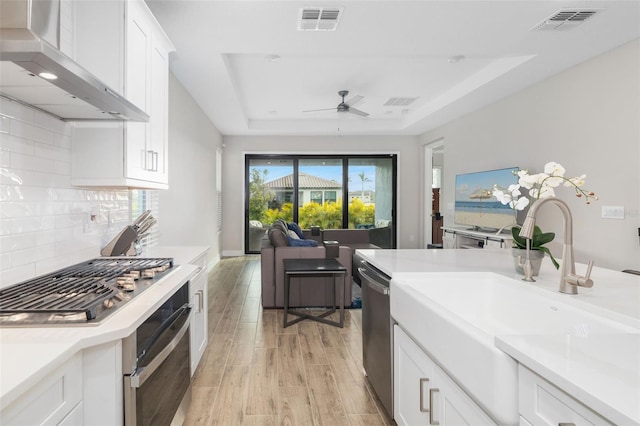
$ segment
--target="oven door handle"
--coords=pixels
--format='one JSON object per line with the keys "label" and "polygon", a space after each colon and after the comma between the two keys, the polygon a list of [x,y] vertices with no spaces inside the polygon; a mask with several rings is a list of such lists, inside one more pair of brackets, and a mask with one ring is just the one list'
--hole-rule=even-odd
{"label": "oven door handle", "polygon": [[[178,344],[189,328],[190,323],[192,306],[189,304],[184,304],[166,321],[163,324],[157,333],[157,337],[143,350],[138,358],[132,373],[129,377],[130,384],[132,388],[138,388],[143,385],[146,380],[152,375]],[[188,317],[180,329],[174,337],[146,367],[140,369],[137,365],[139,362],[156,342],[162,333],[174,324],[186,311]]]}

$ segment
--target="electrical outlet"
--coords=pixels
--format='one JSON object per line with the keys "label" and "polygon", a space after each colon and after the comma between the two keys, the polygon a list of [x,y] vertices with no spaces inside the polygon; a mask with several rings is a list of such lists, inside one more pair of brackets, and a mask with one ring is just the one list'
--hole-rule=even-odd
{"label": "electrical outlet", "polygon": [[624,206],[602,206],[602,218],[611,219],[624,219]]}

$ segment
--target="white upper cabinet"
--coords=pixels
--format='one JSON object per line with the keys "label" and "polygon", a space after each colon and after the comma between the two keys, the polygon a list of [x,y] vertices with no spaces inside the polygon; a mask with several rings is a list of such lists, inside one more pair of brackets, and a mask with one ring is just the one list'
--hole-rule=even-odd
{"label": "white upper cabinet", "polygon": [[130,101],[150,115],[149,122],[101,123],[74,123],[73,146],[72,184],[78,186],[99,186],[159,189],[168,189],[168,55],[174,48],[146,5],[142,0],[129,0],[123,3],[123,35],[124,44],[120,54],[120,61],[123,65],[123,94]]}

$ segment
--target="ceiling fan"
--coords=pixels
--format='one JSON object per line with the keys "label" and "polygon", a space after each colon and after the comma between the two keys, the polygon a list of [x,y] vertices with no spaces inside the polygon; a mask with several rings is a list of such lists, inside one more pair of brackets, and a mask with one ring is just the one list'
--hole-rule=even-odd
{"label": "ceiling fan", "polygon": [[345,99],[349,92],[348,90],[342,90],[338,92],[338,95],[342,97],[342,100],[338,106],[334,108],[330,108],[302,111],[305,112],[313,112],[335,110],[340,113],[349,113],[357,115],[363,117],[369,116],[369,114],[363,111],[357,109],[352,107],[362,101],[365,97],[358,95],[354,96],[346,102]]}

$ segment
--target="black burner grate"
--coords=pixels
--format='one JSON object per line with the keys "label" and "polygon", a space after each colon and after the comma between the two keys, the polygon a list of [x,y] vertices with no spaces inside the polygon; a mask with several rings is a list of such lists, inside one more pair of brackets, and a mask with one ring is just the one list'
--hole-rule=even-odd
{"label": "black burner grate", "polygon": [[55,272],[31,279],[0,290],[0,315],[8,315],[24,313],[47,313],[64,315],[85,314],[87,320],[95,319],[98,310],[106,300],[111,299],[119,293],[114,280],[126,273],[164,267],[169,268],[173,267],[173,259],[167,258],[133,259],[125,258],[96,259],[68,267]]}

